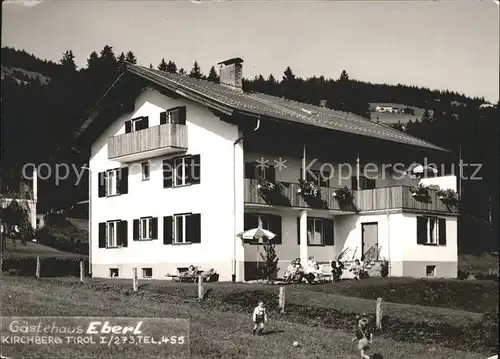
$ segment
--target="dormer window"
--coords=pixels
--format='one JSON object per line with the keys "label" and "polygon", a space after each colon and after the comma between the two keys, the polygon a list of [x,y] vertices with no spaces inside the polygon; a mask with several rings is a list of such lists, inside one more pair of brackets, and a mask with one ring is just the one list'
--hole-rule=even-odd
{"label": "dormer window", "polygon": [[138,117],[125,122],[125,133],[128,133],[138,131],[149,128],[149,121],[147,116],[141,116],[143,117]]}
{"label": "dormer window", "polygon": [[186,107],[184,106],[179,106],[181,107],[176,107],[165,111],[161,113],[160,114],[160,125],[170,123],[186,125]]}

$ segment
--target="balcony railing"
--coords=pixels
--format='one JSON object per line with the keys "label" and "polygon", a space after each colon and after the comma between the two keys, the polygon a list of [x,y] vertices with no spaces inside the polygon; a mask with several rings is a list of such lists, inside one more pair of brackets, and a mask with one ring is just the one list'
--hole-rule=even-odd
{"label": "balcony railing", "polygon": [[333,196],[334,192],[337,188],[327,187],[320,187],[321,196],[317,199],[310,200],[298,193],[301,186],[297,183],[279,182],[280,191],[275,193],[272,197],[264,195],[258,187],[259,181],[255,179],[251,179],[245,178],[245,196],[244,202],[249,204],[272,205],[289,207],[308,208],[343,211],[350,211],[354,212],[356,209],[354,203],[345,203],[340,202]]}
{"label": "balcony railing", "polygon": [[141,130],[111,137],[108,140],[108,158],[116,160],[130,161],[173,153],[182,152],[187,151],[187,125],[168,123]]}
{"label": "balcony railing", "polygon": [[429,194],[428,198],[424,199],[415,198],[410,191],[410,186],[397,186],[354,191],[354,200],[350,203],[343,203],[333,196],[334,192],[337,188],[327,187],[320,187],[321,196],[320,200],[314,201],[310,201],[297,192],[301,186],[297,183],[293,183],[279,182],[280,190],[275,192],[272,196],[266,195],[258,188],[259,180],[244,178],[244,202],[247,204],[280,206],[289,207],[319,209],[340,211],[357,212],[389,210],[398,209],[412,211],[416,212],[449,214],[458,213],[458,205],[444,202],[438,198],[437,190],[429,189]]}
{"label": "balcony railing", "polygon": [[425,212],[458,213],[458,204],[449,203],[438,198],[437,190],[431,189],[428,190],[429,194],[427,198],[422,198],[414,197],[410,190],[411,186],[395,186],[391,187],[386,187],[367,190],[361,190],[355,191],[356,201],[357,207],[362,211],[371,211],[397,209],[411,210],[417,212]]}

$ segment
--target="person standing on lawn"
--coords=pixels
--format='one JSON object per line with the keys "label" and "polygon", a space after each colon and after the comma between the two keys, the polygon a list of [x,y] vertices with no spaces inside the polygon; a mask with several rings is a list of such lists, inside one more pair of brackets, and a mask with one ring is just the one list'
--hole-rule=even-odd
{"label": "person standing on lawn", "polygon": [[358,341],[358,349],[360,352],[360,357],[363,359],[370,359],[370,356],[365,352],[369,349],[373,339],[373,333],[371,328],[371,324],[369,318],[363,313],[359,318],[358,325],[355,336],[352,341]]}
{"label": "person standing on lawn", "polygon": [[264,325],[267,321],[267,314],[263,301],[259,301],[258,306],[254,309],[253,316],[253,321],[254,325],[253,328],[253,335],[257,334],[260,335],[262,334],[264,327]]}

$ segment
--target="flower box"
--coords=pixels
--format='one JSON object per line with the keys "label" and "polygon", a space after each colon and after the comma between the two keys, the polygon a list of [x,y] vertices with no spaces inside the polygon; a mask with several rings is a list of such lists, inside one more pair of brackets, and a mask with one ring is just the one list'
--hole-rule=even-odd
{"label": "flower box", "polygon": [[332,195],[340,201],[352,201],[354,197],[353,191],[349,189],[346,187],[345,187],[341,189],[336,189]]}
{"label": "flower box", "polygon": [[429,197],[429,191],[428,187],[422,184],[417,185],[419,186],[414,186],[410,188],[410,192],[411,192],[413,197],[418,198],[425,198]]}
{"label": "flower box", "polygon": [[299,189],[296,191],[300,194],[307,197],[318,198],[320,197],[320,190],[319,186],[312,182],[308,182],[304,180],[300,179],[299,180]]}
{"label": "flower box", "polygon": [[456,192],[452,189],[447,189],[443,190],[441,189],[437,191],[438,198],[442,200],[444,202],[448,201],[449,202],[454,202],[458,201],[458,196]]}

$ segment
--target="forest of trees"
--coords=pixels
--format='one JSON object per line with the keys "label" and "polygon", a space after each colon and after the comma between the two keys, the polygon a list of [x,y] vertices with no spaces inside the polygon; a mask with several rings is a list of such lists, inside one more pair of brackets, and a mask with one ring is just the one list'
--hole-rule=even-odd
{"label": "forest of trees", "polygon": [[[482,169],[476,176],[482,176],[482,181],[464,180],[460,209],[461,214],[460,245],[463,251],[498,249],[498,204],[499,190],[498,159],[499,107],[482,109],[478,106],[486,101],[482,98],[472,98],[450,91],[437,91],[414,86],[373,84],[351,79],[346,71],[342,71],[336,80],[313,76],[305,79],[296,76],[290,67],[285,66],[282,78],[276,78],[271,74],[244,80],[244,90],[259,92],[317,105],[324,104],[329,108],[355,113],[370,118],[369,102],[397,103],[426,109],[422,120],[393,126],[455,152],[457,166],[460,152],[465,163],[482,163]],[[139,62],[132,51],[118,53],[110,46],[106,46],[101,50],[90,53],[85,68],[77,69],[73,52],[67,49],[58,64],[41,60],[23,51],[7,48],[1,50],[2,66],[9,66],[39,73],[52,79],[46,86],[33,79],[26,84],[20,84],[9,76],[2,80],[2,170],[20,168],[25,163],[42,163],[48,160],[89,113],[95,104],[124,69],[125,62],[135,63]],[[72,184],[55,188],[53,182],[48,181],[39,192],[41,209],[67,207],[87,194],[85,185],[76,188]],[[194,60],[191,70],[180,69],[172,59],[164,58],[158,60],[158,64],[148,66],[160,70],[215,82],[220,79],[214,66],[204,75],[198,62]],[[52,161],[60,162],[64,160],[84,164],[87,159],[65,159],[52,157]],[[465,166],[464,173],[470,176],[475,168]],[[479,244],[476,238],[485,238]]]}

